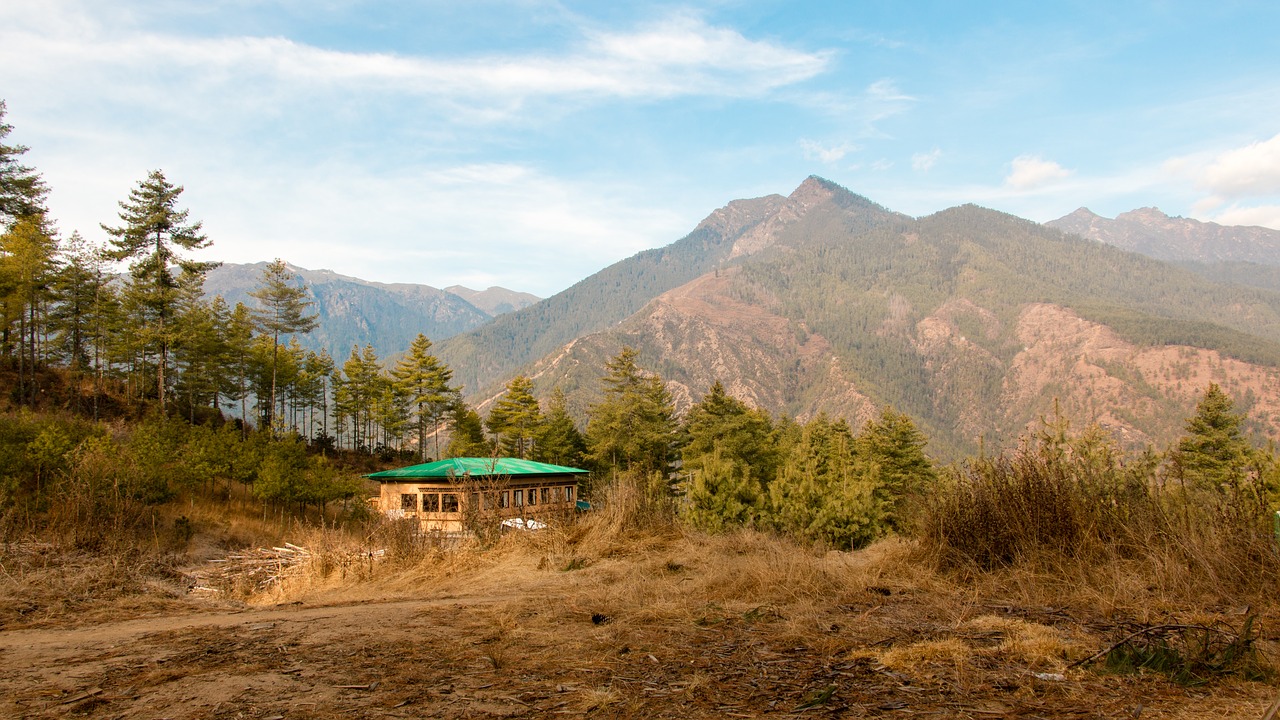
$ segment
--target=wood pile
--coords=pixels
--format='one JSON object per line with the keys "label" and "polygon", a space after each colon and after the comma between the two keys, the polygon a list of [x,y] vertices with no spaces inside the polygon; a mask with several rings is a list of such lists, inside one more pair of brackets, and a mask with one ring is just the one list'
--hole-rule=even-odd
{"label": "wood pile", "polygon": [[[237,592],[253,593],[263,591],[289,578],[300,574],[316,556],[306,548],[286,542],[283,547],[259,548],[234,553],[222,558],[210,560],[205,567],[190,574],[189,593],[198,596],[212,596]],[[368,551],[348,551],[339,553],[340,557],[329,557],[325,559],[339,565],[346,565],[359,560],[373,561],[379,559],[385,554],[384,550]]]}

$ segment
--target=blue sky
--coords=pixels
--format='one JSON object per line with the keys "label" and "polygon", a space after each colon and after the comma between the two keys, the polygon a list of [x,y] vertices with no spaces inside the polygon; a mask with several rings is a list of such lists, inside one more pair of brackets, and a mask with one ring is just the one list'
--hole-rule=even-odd
{"label": "blue sky", "polygon": [[239,263],[282,257],[296,264],[388,282],[507,287],[547,296],[636,251],[671,243],[730,199],[789,192],[810,174],[822,175],[895,210],[919,216],[968,201],[1045,222],[1085,205],[1107,217],[1141,206],[1223,223],[1280,225],[1280,2],[746,2],[632,3],[469,0],[464,2],[42,0],[0,3],[0,87],[16,141],[52,187],[50,207],[62,231],[102,240],[99,223],[117,224],[117,203],[153,168],[186,187],[183,200],[214,242],[209,257]]}

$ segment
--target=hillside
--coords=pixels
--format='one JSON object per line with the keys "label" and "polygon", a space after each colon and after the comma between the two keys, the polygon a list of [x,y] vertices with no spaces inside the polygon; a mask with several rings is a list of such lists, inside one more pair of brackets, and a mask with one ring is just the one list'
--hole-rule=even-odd
{"label": "hillside", "polygon": [[706,273],[740,264],[747,258],[771,248],[779,236],[801,225],[821,233],[816,223],[829,222],[831,231],[858,232],[886,222],[905,218],[818,177],[810,177],[787,198],[776,195],[732,202],[709,215],[690,234],[666,247],[645,251],[608,267],[542,302],[499,318],[489,324],[439,344],[439,357],[451,366],[468,393],[474,396],[501,384],[526,365],[552,352],[579,337],[604,330],[631,316],[655,298]]}
{"label": "hillside", "polygon": [[1099,422],[1131,445],[1169,442],[1209,381],[1221,382],[1249,414],[1256,432],[1276,439],[1280,430],[1280,293],[1215,283],[1183,269],[976,206],[958,207],[916,220],[895,216],[870,228],[849,224],[834,191],[828,201],[811,203],[782,223],[766,217],[757,227],[775,227],[767,248],[666,292],[614,328],[575,339],[529,367],[543,392],[560,385],[580,411],[594,400],[603,361],[625,344],[639,348],[643,364],[661,373],[682,405],[696,401],[717,378],[734,394],[772,412],[805,417],[821,411],[863,420],[884,403],[910,413],[934,439],[934,450],[949,458],[976,450],[981,439],[1001,443],[1052,410],[1057,397],[1064,413],[1078,423]]}
{"label": "hillside", "polygon": [[[313,270],[291,265],[290,269],[305,283],[319,320],[318,329],[298,339],[303,346],[315,350],[326,349],[340,361],[349,353],[351,347],[372,344],[381,358],[403,352],[419,332],[436,341],[478,327],[503,311],[503,307],[527,304],[533,296],[495,287],[482,292],[456,286],[457,292],[440,290],[426,285],[377,283],[339,274],[329,270]],[[265,264],[225,264],[208,273],[204,289],[209,296],[222,295],[229,303],[244,302],[252,307],[255,301],[247,294],[258,285]],[[479,303],[474,304],[464,297],[463,291]]]}

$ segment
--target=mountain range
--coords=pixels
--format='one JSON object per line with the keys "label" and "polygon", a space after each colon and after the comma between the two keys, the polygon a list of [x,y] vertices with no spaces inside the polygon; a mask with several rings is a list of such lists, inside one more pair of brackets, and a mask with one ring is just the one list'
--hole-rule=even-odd
{"label": "mountain range", "polygon": [[[598,399],[605,362],[626,345],[638,349],[641,366],[661,374],[680,410],[698,401],[714,382],[755,407],[801,419],[824,413],[860,424],[887,405],[908,413],[930,437],[933,454],[945,459],[1008,443],[1057,410],[1078,426],[1097,422],[1126,446],[1164,445],[1175,440],[1207,384],[1216,382],[1235,398],[1253,434],[1280,440],[1280,231],[1201,223],[1145,208],[1108,220],[1083,209],[1044,225],[969,204],[914,219],[818,177],[810,177],[790,194],[733,201],[711,213],[684,238],[620,261],[545,300],[511,290],[373,283],[327,271],[293,267],[320,312],[320,328],[303,342],[343,357],[351,346],[371,343],[385,360],[403,351],[418,332],[428,334],[470,402],[484,410],[514,374],[530,375],[541,398],[560,387],[579,420]],[[209,274],[206,291],[245,301],[266,264],[223,266]]]}
{"label": "mountain range", "polygon": [[1118,215],[1114,220],[1098,216],[1086,208],[1082,208],[1046,224],[1060,230],[1180,265],[1210,280],[1280,291],[1280,231],[1258,226],[1227,226],[1167,215],[1155,208],[1142,208]]}
{"label": "mountain range", "polygon": [[639,350],[641,365],[662,375],[680,407],[688,407],[719,379],[730,393],[768,411],[806,419],[819,412],[847,417],[856,425],[887,404],[912,415],[933,440],[934,452],[947,458],[974,451],[982,443],[1006,443],[1057,407],[1078,426],[1098,422],[1128,446],[1171,442],[1207,384],[1216,381],[1236,398],[1257,434],[1280,439],[1280,292],[1214,280],[1193,270],[971,204],[912,219],[820,178],[810,177],[791,194],[730,202],[673,244],[617,263],[546,300],[445,340],[437,348],[475,404],[485,405],[516,372],[531,375],[540,396],[562,387],[578,414],[598,399],[604,362],[626,344]]}
{"label": "mountain range", "polygon": [[[342,275],[329,270],[315,270],[289,265],[298,282],[303,285],[318,317],[318,328],[310,334],[298,336],[299,344],[310,349],[329,351],[340,364],[353,346],[372,345],[380,357],[387,358],[405,351],[418,333],[425,333],[433,342],[483,325],[499,315],[526,307],[538,301],[536,296],[499,287],[478,291],[458,285],[442,290],[426,285],[404,283],[390,284],[373,282]],[[267,262],[251,264],[224,264],[207,273],[205,284],[206,295],[222,295],[231,305],[241,301],[253,308],[257,302],[247,294],[258,286]]]}
{"label": "mountain range", "polygon": [[1120,214],[1114,219],[1107,219],[1083,207],[1063,217],[1045,224],[1051,227],[1155,258],[1175,262],[1211,263],[1232,262],[1280,266],[1280,231],[1258,226],[1228,226],[1181,217],[1171,217],[1153,207],[1147,207]]}

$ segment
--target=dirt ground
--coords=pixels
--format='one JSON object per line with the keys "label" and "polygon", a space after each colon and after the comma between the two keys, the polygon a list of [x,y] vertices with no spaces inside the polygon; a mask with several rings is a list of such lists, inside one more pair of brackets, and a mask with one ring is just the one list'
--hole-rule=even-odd
{"label": "dirt ground", "polygon": [[[1018,605],[955,593],[943,601],[921,581],[896,576],[854,553],[804,559],[746,541],[685,540],[639,550],[622,548],[586,558],[537,551],[500,553],[471,568],[428,573],[383,574],[375,583],[328,580],[278,592],[253,604],[191,599],[166,605],[158,615],[79,623],[74,620],[0,632],[0,716],[19,718],[74,717],[111,718],[441,718],[563,716],[683,718],[763,717],[1164,718],[1263,718],[1278,692],[1274,684],[1225,678],[1201,687],[1183,687],[1160,675],[1117,675],[1100,672],[1094,663],[1070,667],[1106,644],[1124,625],[1120,617],[1082,617],[1070,608]],[[1269,624],[1262,633],[1270,647],[1278,639]]]}

